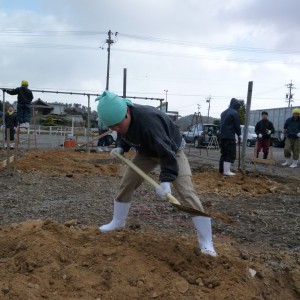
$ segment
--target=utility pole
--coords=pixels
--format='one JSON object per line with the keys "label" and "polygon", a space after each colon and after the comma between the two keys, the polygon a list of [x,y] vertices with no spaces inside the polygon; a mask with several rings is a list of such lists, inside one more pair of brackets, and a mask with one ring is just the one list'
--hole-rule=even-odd
{"label": "utility pole", "polygon": [[288,107],[291,107],[291,102],[294,102],[293,98],[292,100],[294,94],[291,93],[292,89],[295,89],[294,85],[291,80],[291,83],[287,84],[286,85],[288,89],[288,93],[286,93],[286,102],[288,102]]}
{"label": "utility pole", "polygon": [[210,110],[211,96],[211,95],[207,98],[206,99],[206,103],[208,103],[209,104],[208,109],[208,118],[207,122],[209,123],[209,118]]}
{"label": "utility pole", "polygon": [[[111,44],[115,43],[115,41],[111,39],[111,38],[112,33],[110,29],[108,32],[108,39],[106,39],[106,43],[108,44],[107,53],[108,51],[107,65],[107,69],[106,86],[106,90],[109,90],[109,80],[110,64],[110,48]],[[117,33],[116,31],[115,36],[117,36],[118,32]]]}

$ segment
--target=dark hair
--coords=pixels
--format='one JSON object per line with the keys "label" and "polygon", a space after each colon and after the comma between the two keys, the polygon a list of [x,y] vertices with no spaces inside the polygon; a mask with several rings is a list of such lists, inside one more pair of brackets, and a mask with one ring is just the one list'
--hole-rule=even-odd
{"label": "dark hair", "polygon": [[268,112],[266,111],[264,111],[260,114],[263,115],[267,115],[268,117]]}

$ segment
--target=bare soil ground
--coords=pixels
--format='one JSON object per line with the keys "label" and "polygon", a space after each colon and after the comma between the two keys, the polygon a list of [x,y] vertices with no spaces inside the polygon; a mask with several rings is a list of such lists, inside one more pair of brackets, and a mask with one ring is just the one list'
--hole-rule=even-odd
{"label": "bare soil ground", "polygon": [[[4,169],[0,174],[0,212],[1,216],[0,239],[0,299],[229,299],[299,299],[300,295],[300,188],[299,179],[250,173],[246,177],[239,174],[230,178],[219,175],[213,165],[200,163],[195,159],[190,159],[195,187],[207,212],[213,216],[213,229],[216,249],[219,255],[215,258],[201,254],[198,248],[196,237],[189,215],[175,210],[169,203],[157,199],[152,188],[146,182],[136,191],[125,230],[102,234],[97,227],[111,220],[113,199],[116,195],[123,167],[118,161],[111,160],[108,153],[88,153],[63,150],[23,152],[18,159],[13,176]],[[156,180],[158,170],[151,174]]]}

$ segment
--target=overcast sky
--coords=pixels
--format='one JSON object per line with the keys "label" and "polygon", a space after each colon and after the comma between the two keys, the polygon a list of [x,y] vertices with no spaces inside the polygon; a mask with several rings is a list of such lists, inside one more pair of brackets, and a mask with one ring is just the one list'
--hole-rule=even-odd
{"label": "overcast sky", "polygon": [[[103,93],[106,83],[107,53],[107,31],[112,30],[114,42],[111,47],[110,91],[123,95],[123,69],[127,68],[127,94],[132,96],[166,98],[166,89],[169,110],[178,111],[183,116],[197,112],[199,103],[202,115],[207,115],[208,109],[207,97],[211,96],[211,104],[210,115],[216,117],[227,107],[232,97],[246,99],[248,82],[253,81],[252,109],[279,107],[287,106],[285,96],[288,91],[286,85],[292,81],[295,86],[293,106],[300,106],[300,17],[300,0],[172,0],[45,0],[0,0],[0,87],[18,87],[23,78],[29,81],[30,88],[79,92]],[[34,93],[34,97],[50,102],[57,101],[87,105],[87,97]],[[158,107],[159,101],[133,101]],[[91,103],[92,109],[97,108],[92,96]],[[13,102],[14,97],[7,95],[6,100]]]}

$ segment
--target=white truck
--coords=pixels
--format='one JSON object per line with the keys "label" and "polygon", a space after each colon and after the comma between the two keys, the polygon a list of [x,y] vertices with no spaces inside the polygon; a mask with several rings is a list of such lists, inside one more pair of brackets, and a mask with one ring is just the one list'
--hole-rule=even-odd
{"label": "white truck", "polygon": [[255,126],[258,121],[261,120],[261,114],[264,110],[268,112],[268,119],[273,123],[275,131],[273,135],[272,133],[271,140],[272,146],[279,147],[285,146],[284,145],[284,140],[282,140],[280,135],[281,135],[286,119],[292,116],[292,111],[295,107],[284,107],[280,108],[272,108],[255,110],[251,110],[250,113],[250,118],[249,125]]}

